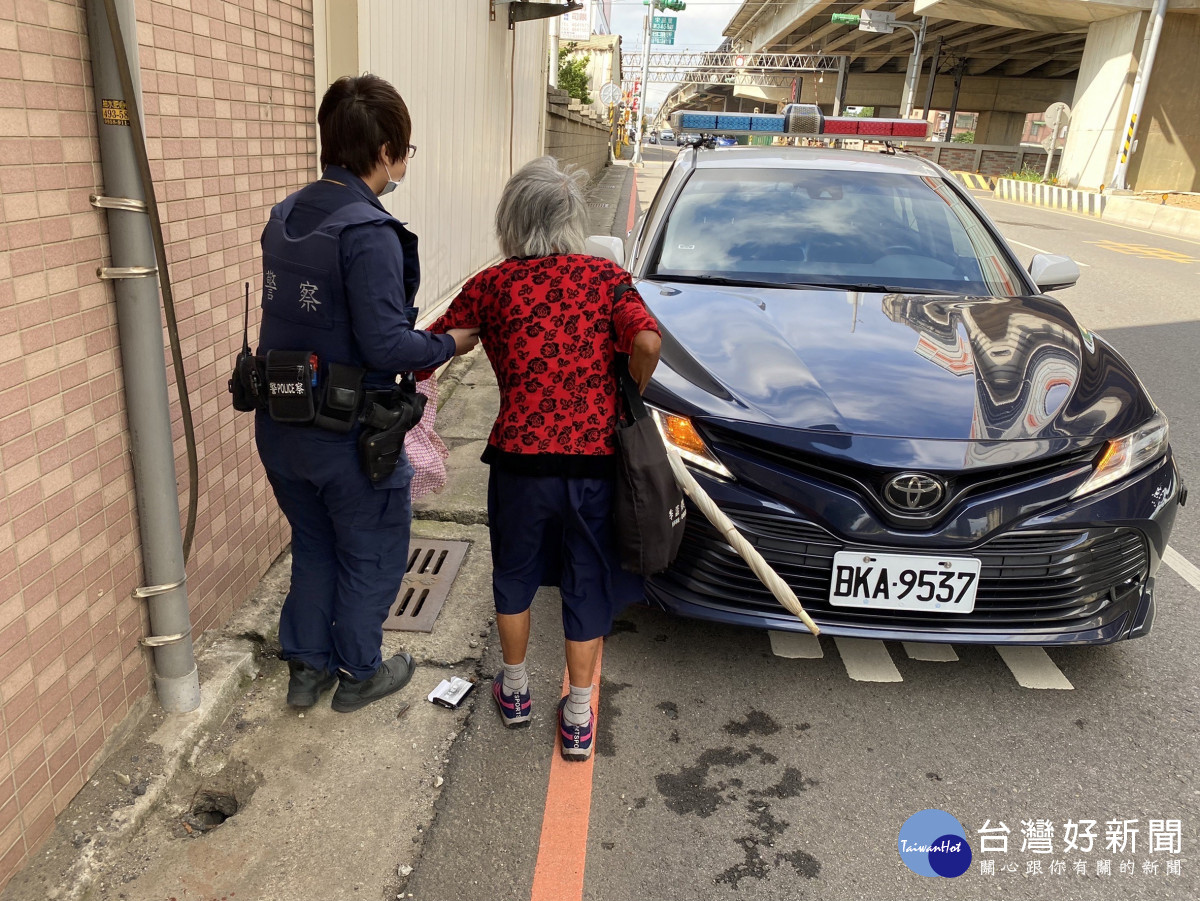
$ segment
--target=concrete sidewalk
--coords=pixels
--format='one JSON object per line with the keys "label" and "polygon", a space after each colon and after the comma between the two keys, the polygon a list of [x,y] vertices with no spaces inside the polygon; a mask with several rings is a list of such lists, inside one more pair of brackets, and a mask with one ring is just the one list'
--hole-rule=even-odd
{"label": "concrete sidewalk", "polygon": [[[196,648],[204,704],[189,715],[162,715],[151,697],[63,816],[44,848],[7,886],[0,901],[88,899],[126,901],[155,898],[320,901],[331,898],[402,898],[436,811],[452,746],[491,687],[480,663],[495,637],[486,510],[487,467],[479,460],[499,403],[495,376],[480,349],[452,362],[441,375],[437,429],[450,449],[448,487],[414,503],[413,538],[468,541],[467,555],[431,634],[385,632],[384,656],[405,648],[418,662],[412,683],[398,694],[347,716],[331,712],[327,699],[303,715],[286,707],[287,666],[278,656],[278,614],[289,583],[290,555],[283,554],[227,628],[201,636]],[[631,204],[658,185],[630,168],[621,163],[606,168],[588,192],[594,232],[624,237]],[[472,698],[457,712],[427,703],[426,694],[451,674],[480,680]]]}

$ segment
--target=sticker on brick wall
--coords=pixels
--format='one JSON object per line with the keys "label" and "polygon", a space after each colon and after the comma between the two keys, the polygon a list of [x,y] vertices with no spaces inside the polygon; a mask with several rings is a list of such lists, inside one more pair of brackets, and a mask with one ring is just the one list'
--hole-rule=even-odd
{"label": "sticker on brick wall", "polygon": [[102,118],[105,125],[123,126],[130,127],[130,122],[127,105],[123,100],[115,100],[103,99],[102,104]]}

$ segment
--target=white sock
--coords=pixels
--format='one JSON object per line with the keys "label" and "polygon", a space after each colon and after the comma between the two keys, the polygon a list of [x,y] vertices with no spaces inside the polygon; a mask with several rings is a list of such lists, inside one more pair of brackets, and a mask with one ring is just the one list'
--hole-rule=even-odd
{"label": "white sock", "polygon": [[522,661],[516,664],[503,663],[504,676],[502,690],[504,694],[515,696],[528,691],[528,679],[526,661]]}
{"label": "white sock", "polygon": [[563,709],[563,719],[565,723],[572,725],[586,726],[590,722],[591,711],[590,704],[593,686],[579,687],[570,684],[568,697]]}

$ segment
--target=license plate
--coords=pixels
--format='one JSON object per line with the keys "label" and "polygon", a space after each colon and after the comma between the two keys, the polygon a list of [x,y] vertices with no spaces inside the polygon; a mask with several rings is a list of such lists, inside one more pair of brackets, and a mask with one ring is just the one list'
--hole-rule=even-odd
{"label": "license plate", "polygon": [[843,551],[835,554],[829,601],[834,606],[891,610],[934,611],[942,613],[965,614],[973,612],[981,563],[976,558],[874,553],[859,551]]}

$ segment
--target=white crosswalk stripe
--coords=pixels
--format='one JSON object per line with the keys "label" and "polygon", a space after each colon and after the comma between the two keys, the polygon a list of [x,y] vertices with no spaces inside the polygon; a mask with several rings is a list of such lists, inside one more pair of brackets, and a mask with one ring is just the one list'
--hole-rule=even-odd
{"label": "white crosswalk stripe", "polygon": [[[855,682],[904,682],[884,641],[838,637],[834,636],[834,641],[848,676]],[[1032,689],[1073,690],[1074,686],[1041,647],[995,646],[997,652],[1021,687]],[[820,639],[807,633],[772,631],[768,633],[774,656],[791,659],[821,659],[824,655]],[[909,659],[928,662],[957,662],[959,658],[952,645],[935,643],[900,642]]]}
{"label": "white crosswalk stripe", "polygon": [[879,640],[872,640],[836,637],[834,639],[848,674],[852,680],[874,682],[902,682],[903,678],[897,669],[884,642]]}
{"label": "white crosswalk stripe", "polygon": [[806,632],[786,632],[770,630],[769,634],[772,650],[775,656],[793,659],[819,659],[823,657],[823,651],[818,637]]}
{"label": "white crosswalk stripe", "polygon": [[1163,561],[1189,583],[1194,588],[1200,592],[1200,569],[1172,548],[1168,546],[1163,555]]}
{"label": "white crosswalk stripe", "polygon": [[909,658],[915,660],[937,662],[953,662],[959,659],[953,647],[947,644],[908,642],[901,642]]}
{"label": "white crosswalk stripe", "polygon": [[1021,686],[1033,689],[1073,690],[1072,684],[1050,658],[1042,647],[1012,646],[997,646],[996,649]]}

